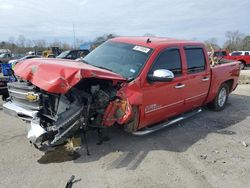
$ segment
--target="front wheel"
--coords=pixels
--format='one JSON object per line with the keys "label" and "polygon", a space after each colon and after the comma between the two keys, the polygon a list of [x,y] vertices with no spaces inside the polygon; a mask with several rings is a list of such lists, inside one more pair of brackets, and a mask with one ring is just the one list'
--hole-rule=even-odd
{"label": "front wheel", "polygon": [[221,111],[225,108],[228,98],[229,93],[229,89],[228,85],[224,83],[224,84],[221,85],[214,100],[210,103],[209,102],[208,107],[210,107],[214,110],[217,111]]}

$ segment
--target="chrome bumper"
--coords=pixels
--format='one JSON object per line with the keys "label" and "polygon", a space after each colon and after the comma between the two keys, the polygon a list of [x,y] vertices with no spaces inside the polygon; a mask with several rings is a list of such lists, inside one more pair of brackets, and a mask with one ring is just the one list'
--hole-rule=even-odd
{"label": "chrome bumper", "polygon": [[32,110],[28,110],[22,107],[21,107],[10,101],[4,104],[3,105],[3,110],[5,113],[15,117],[21,118],[21,119],[26,121],[30,121],[35,118],[38,112],[39,111]]}
{"label": "chrome bumper", "polygon": [[10,101],[3,105],[3,109],[5,113],[15,117],[21,118],[21,119],[29,122],[30,124],[30,126],[27,137],[32,143],[36,143],[37,139],[43,134],[47,132],[41,127],[39,122],[39,118],[36,118],[37,116],[38,111],[34,111],[28,110],[22,107],[21,107]]}

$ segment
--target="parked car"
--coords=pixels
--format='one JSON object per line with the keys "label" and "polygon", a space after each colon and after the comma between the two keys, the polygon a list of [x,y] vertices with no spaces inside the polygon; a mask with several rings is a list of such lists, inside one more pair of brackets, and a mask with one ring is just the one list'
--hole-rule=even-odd
{"label": "parked car", "polygon": [[41,56],[37,55],[27,55],[19,59],[14,59],[9,61],[8,63],[11,64],[11,65],[13,69],[15,65],[20,62],[27,59],[37,58],[41,58]]}
{"label": "parked car", "polygon": [[0,54],[6,53],[10,53],[12,52],[8,49],[0,49]]}
{"label": "parked car", "polygon": [[62,51],[59,47],[50,47],[46,50],[42,51],[42,57],[49,58],[54,58],[58,56]]}
{"label": "parked car", "polygon": [[85,135],[88,130],[107,128],[115,125],[124,127],[125,131],[137,135],[145,135],[180,121],[200,112],[202,106],[207,105],[216,111],[220,111],[225,108],[229,95],[237,86],[240,70],[240,64],[236,61],[211,67],[204,44],[199,42],[177,40],[165,38],[129,37],[119,37],[107,41],[94,50],[84,58],[83,62],[69,61],[71,63],[65,63],[66,60],[54,59],[31,59],[16,65],[15,73],[20,80],[8,84],[8,90],[11,96],[8,102],[3,105],[4,111],[9,114],[31,123],[27,138],[39,149],[43,150],[63,143],[70,138]]}
{"label": "parked car", "polygon": [[12,54],[10,53],[4,53],[0,54],[0,63],[8,63],[8,61],[11,61],[9,60],[13,59]]}
{"label": "parked car", "polygon": [[57,58],[64,59],[69,59],[73,60],[84,57],[89,53],[89,50],[70,50],[62,52],[58,57],[57,55]]}
{"label": "parked car", "polygon": [[233,52],[232,52],[230,56],[225,56],[224,58],[226,59],[240,61],[241,63],[241,69],[245,69],[246,66],[250,66],[250,51],[235,51]]}

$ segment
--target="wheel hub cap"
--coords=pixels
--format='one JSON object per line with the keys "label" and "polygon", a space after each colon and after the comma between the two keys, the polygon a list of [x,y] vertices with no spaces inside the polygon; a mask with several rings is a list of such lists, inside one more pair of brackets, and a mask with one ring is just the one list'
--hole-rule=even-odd
{"label": "wheel hub cap", "polygon": [[220,91],[218,98],[218,105],[221,107],[225,104],[227,95],[226,89],[224,88],[223,87]]}

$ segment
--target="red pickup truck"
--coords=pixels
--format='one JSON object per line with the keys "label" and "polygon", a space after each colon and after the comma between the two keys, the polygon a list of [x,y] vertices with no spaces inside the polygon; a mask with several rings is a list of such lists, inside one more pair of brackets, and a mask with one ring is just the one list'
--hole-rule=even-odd
{"label": "red pickup truck", "polygon": [[5,112],[29,122],[31,127],[28,133],[28,138],[37,148],[41,149],[64,143],[66,139],[74,137],[89,130],[105,128],[115,125],[123,126],[126,131],[138,135],[144,135],[160,129],[189,117],[201,111],[201,106],[208,105],[217,111],[224,110],[230,92],[236,88],[240,71],[240,63],[232,62],[211,67],[208,58],[204,45],[199,42],[185,41],[166,38],[126,37],[120,37],[109,40],[97,48],[85,57],[82,62],[56,59],[30,59],[16,65],[15,72],[18,81],[7,84],[10,97],[8,102],[3,105]]}
{"label": "red pickup truck", "polygon": [[232,52],[230,56],[228,55],[223,58],[226,59],[233,60],[237,61],[240,61],[241,63],[241,69],[245,69],[246,66],[250,66],[250,51],[235,51],[233,52]]}
{"label": "red pickup truck", "polygon": [[214,57],[221,58],[227,56],[229,56],[229,51],[227,50],[215,50],[214,53]]}

